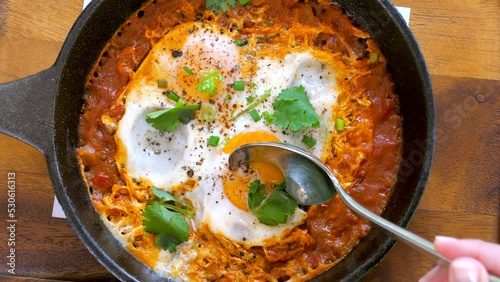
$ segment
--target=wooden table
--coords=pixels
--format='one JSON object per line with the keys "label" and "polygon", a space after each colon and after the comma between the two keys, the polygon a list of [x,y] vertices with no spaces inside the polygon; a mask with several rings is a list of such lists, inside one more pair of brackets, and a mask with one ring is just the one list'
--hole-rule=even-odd
{"label": "wooden table", "polygon": [[[432,76],[437,112],[437,138],[435,156],[428,186],[409,229],[430,240],[437,234],[461,237],[473,237],[499,243],[500,183],[499,127],[500,123],[500,2],[495,0],[474,1],[394,0],[395,5],[411,7],[411,27],[422,49]],[[51,213],[54,196],[44,157],[35,149],[14,139],[0,134],[0,231],[0,275],[8,275],[6,266],[7,246],[6,212],[7,202],[6,184],[8,172],[15,172],[17,185],[16,277],[26,277],[65,280],[109,280],[114,278],[87,251],[65,219],[52,218]],[[0,0],[0,83],[24,77],[50,67],[54,61],[70,28],[82,9],[82,0],[57,1],[53,0]],[[432,267],[434,263],[402,244],[397,244],[375,270],[365,277],[363,281],[415,281]],[[0,281],[8,281],[6,277],[0,277]]]}

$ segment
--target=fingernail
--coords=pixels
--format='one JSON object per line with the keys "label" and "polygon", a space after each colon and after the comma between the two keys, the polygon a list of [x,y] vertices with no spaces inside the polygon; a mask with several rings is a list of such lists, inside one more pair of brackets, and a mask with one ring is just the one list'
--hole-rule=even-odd
{"label": "fingernail", "polygon": [[435,239],[435,241],[437,241],[441,243],[449,242],[453,241],[457,241],[458,239],[453,237],[443,236],[436,236]]}
{"label": "fingernail", "polygon": [[478,282],[479,280],[479,272],[476,265],[472,263],[466,261],[460,260],[455,260],[451,265],[452,270],[450,272],[450,282]]}

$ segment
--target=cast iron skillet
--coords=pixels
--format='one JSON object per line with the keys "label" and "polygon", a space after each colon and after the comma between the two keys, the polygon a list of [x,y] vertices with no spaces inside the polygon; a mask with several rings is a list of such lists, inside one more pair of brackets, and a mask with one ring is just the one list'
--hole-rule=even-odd
{"label": "cast iron skillet", "polygon": [[[91,201],[81,174],[75,152],[79,142],[78,132],[79,118],[83,103],[84,84],[87,76],[108,41],[124,21],[141,7],[146,0],[94,0],[77,20],[70,32],[55,63],[51,68],[26,78],[0,85],[0,131],[27,143],[38,149],[45,155],[56,195],[67,217],[77,234],[91,253],[116,277],[125,281],[152,281],[165,280],[128,253],[102,223]],[[431,81],[422,54],[410,30],[389,0],[339,0],[337,1],[354,20],[374,38],[386,57],[399,97],[403,119],[403,158],[394,193],[383,214],[385,218],[406,228],[415,211],[427,181],[433,154],[435,134],[435,117]],[[336,266],[313,281],[351,281],[359,279],[377,264],[394,244],[394,240],[385,235],[382,231],[374,229]]]}

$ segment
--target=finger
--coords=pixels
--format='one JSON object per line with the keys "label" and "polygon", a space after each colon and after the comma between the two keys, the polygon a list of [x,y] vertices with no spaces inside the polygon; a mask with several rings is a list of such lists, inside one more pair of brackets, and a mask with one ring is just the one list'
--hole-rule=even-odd
{"label": "finger", "polygon": [[453,261],[450,265],[448,274],[449,282],[465,282],[469,281],[473,282],[489,282],[488,274],[486,270],[482,264],[478,261],[474,259],[470,258],[458,258]]}
{"label": "finger", "polygon": [[435,249],[444,256],[452,260],[461,257],[470,257],[475,259],[482,263],[490,273],[499,276],[500,274],[500,245],[487,242],[475,239],[457,239],[449,237],[437,236],[434,242]]}
{"label": "finger", "polygon": [[448,281],[448,267],[447,267],[443,265],[439,265],[437,266],[431,270],[418,281],[420,282],[437,282]]}

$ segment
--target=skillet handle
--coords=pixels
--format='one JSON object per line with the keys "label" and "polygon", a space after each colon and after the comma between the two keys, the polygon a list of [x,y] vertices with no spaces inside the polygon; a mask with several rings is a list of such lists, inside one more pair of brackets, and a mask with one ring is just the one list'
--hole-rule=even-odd
{"label": "skillet handle", "polygon": [[56,65],[48,69],[27,77],[0,85],[0,132],[18,139],[36,148],[46,155],[53,141],[54,130],[52,122],[54,114],[54,100],[56,89],[57,80],[56,79],[58,71]]}

